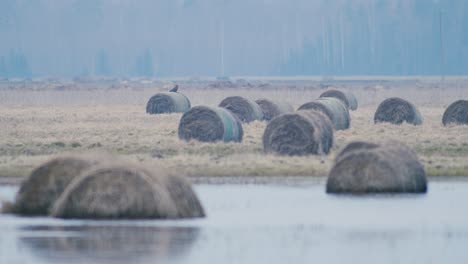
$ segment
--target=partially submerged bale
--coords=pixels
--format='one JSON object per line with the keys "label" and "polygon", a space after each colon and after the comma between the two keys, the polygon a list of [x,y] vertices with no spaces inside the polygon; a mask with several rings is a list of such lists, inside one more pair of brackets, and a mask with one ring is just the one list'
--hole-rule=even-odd
{"label": "partially submerged bale", "polygon": [[294,111],[293,107],[289,104],[285,102],[275,101],[267,99],[259,99],[255,101],[260,107],[263,113],[264,119],[265,120],[269,121],[275,117],[282,114],[289,113]]}
{"label": "partially submerged bale", "polygon": [[377,145],[372,144],[364,145],[348,151],[338,156],[332,169],[329,174],[326,189],[327,193],[397,193],[401,192],[414,193],[422,193],[427,191],[427,182],[424,169],[417,156],[411,149],[397,142],[389,142],[389,143]]}
{"label": "partially submerged bale", "polygon": [[32,172],[28,179],[23,182],[16,196],[15,202],[11,209],[11,212],[22,215],[48,215],[50,210],[54,203],[73,179],[81,174],[82,172],[99,163],[99,158],[92,156],[65,156],[53,159],[37,168]]}
{"label": "partially submerged bale", "polygon": [[270,121],[265,130],[263,136],[263,143],[264,151],[268,153],[277,153],[283,155],[298,155],[321,154],[328,154],[333,144],[333,128],[329,118],[320,112],[313,110],[302,110],[294,113],[284,114],[277,117]]}
{"label": "partially submerged bale", "polygon": [[458,100],[451,104],[445,111],[443,115],[442,121],[444,125],[455,124],[468,124],[468,101],[466,100]]}
{"label": "partially submerged bale", "polygon": [[233,97],[228,97],[221,101],[220,105],[218,106],[227,109],[237,116],[242,122],[247,123],[257,120],[263,120],[263,114],[262,110],[258,104],[251,100],[238,96],[231,96]]}
{"label": "partially submerged bale", "polygon": [[146,108],[146,113],[150,114],[173,113],[181,112],[181,113],[185,112],[189,110],[191,106],[189,99],[184,95],[180,93],[176,92],[161,92],[151,97],[148,102]]}
{"label": "partially submerged bale", "polygon": [[379,105],[374,117],[374,123],[386,122],[394,124],[401,124],[404,122],[415,125],[419,125],[422,124],[422,118],[420,113],[416,107],[411,103],[403,99],[394,97],[395,98],[389,98],[385,100]]}
{"label": "partially submerged bale", "polygon": [[180,179],[169,179],[166,173],[162,171],[151,171],[137,166],[125,164],[107,165],[95,167],[85,172],[71,183],[56,202],[52,210],[52,215],[56,217],[65,218],[104,219],[146,219],[150,218],[165,219],[200,217],[204,216],[203,209],[188,183]]}
{"label": "partially submerged bale", "polygon": [[194,139],[204,142],[209,142],[222,141],[227,142],[231,141],[238,142],[242,142],[243,132],[242,124],[239,119],[231,112],[221,107],[216,107],[196,106],[189,110],[188,112],[184,113],[180,121],[178,131],[179,138],[187,141]]}
{"label": "partially submerged bale", "polygon": [[352,110],[356,110],[358,107],[358,103],[356,98],[352,92],[332,89],[333,90],[330,90],[326,91],[320,95],[320,99],[321,98],[327,97],[336,98],[343,102],[343,103],[348,109]]}
{"label": "partially submerged bale", "polygon": [[330,97],[328,98],[320,98],[315,100],[311,102],[306,103],[300,106],[298,110],[308,110],[312,109],[324,113],[331,121],[333,125],[336,130],[342,130],[350,128],[350,117],[349,112],[345,105],[339,100],[335,98]]}

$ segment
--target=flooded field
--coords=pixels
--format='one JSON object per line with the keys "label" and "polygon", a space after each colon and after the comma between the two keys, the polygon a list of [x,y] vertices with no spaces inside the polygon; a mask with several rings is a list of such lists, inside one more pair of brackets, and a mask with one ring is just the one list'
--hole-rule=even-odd
{"label": "flooded field", "polygon": [[[227,184],[219,184],[215,181],[198,183],[194,186],[208,214],[206,219],[175,221],[93,221],[61,220],[49,218],[25,218],[0,214],[0,263],[18,264],[23,263],[251,263],[341,263],[345,262],[360,263],[411,263],[466,263],[468,259],[468,178],[431,180],[428,193],[423,195],[329,196],[324,191],[324,181],[315,179],[259,181],[244,182],[234,181]],[[14,185],[1,185],[0,190],[0,201],[12,201],[18,187]]]}

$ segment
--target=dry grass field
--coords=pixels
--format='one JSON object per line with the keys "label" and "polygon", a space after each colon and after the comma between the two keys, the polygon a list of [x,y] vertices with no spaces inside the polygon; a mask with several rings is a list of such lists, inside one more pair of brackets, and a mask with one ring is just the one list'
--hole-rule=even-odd
{"label": "dry grass field", "polygon": [[[107,84],[92,84],[9,83],[0,83],[0,177],[26,177],[34,167],[56,155],[69,152],[104,151],[126,156],[135,161],[163,166],[189,176],[326,176],[338,151],[352,140],[365,140],[375,142],[392,139],[402,141],[416,150],[425,166],[427,173],[432,176],[449,176],[468,175],[468,126],[443,127],[441,123],[442,114],[446,106],[455,100],[468,97],[468,82],[461,80],[451,80],[444,83],[420,80],[404,81],[399,80],[376,83],[335,83],[335,87],[352,90],[361,104],[357,111],[351,112],[352,122],[349,130],[335,132],[335,145],[330,156],[287,157],[263,154],[261,139],[266,122],[254,122],[244,126],[244,139],[242,143],[217,143],[183,142],[178,139],[177,130],[181,114],[149,115],[145,114],[145,103],[154,92],[170,88],[172,82],[151,82]],[[217,88],[212,85],[200,83],[181,83],[180,91],[188,96],[194,105],[217,105],[225,96],[240,95],[253,99],[264,98],[278,99],[290,102],[296,107],[315,98],[324,91],[324,85],[317,81],[294,81],[254,84],[250,87]],[[398,96],[409,100],[418,106],[424,119],[423,126],[403,125],[399,126],[384,124],[374,125],[373,116],[379,102],[391,96]]]}

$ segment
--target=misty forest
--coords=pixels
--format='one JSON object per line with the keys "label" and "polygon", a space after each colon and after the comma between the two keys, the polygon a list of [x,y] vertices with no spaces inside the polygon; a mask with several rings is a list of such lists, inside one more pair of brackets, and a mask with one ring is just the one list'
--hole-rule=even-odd
{"label": "misty forest", "polygon": [[157,77],[186,76],[286,76],[313,75],[317,76],[350,75],[464,75],[468,66],[468,26],[468,0],[356,0],[352,1],[268,0],[259,1],[239,0],[142,0],[137,3],[129,0],[106,1],[102,0],[39,0],[35,1],[19,0],[1,0],[0,5],[0,77],[14,78],[19,77],[52,76],[58,77],[101,76],[127,77],[132,76]]}

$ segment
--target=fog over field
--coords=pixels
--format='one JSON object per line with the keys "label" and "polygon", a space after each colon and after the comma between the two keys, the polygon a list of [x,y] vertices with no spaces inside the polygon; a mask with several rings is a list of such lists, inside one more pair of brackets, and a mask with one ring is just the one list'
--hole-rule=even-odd
{"label": "fog over field", "polygon": [[65,77],[88,76],[144,76],[155,77],[178,76],[290,75],[445,75],[467,75],[468,64],[468,0],[295,0],[157,0],[59,0],[0,0],[0,77],[60,76]]}

